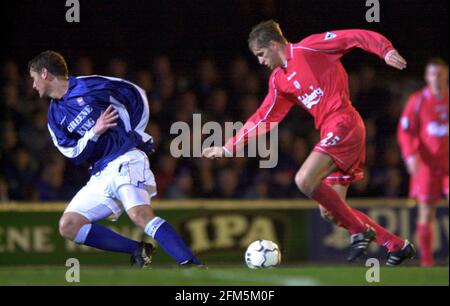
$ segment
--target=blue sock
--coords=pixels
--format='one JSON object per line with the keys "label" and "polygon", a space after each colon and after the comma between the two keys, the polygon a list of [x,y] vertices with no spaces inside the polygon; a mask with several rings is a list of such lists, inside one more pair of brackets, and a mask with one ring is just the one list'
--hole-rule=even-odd
{"label": "blue sock", "polygon": [[163,248],[165,252],[169,254],[177,263],[182,264],[190,262],[196,264],[200,264],[200,261],[197,259],[172,226],[164,220],[158,217],[155,217],[146,225],[145,230],[146,233],[157,241],[159,245]]}
{"label": "blue sock", "polygon": [[139,247],[139,243],[136,241],[127,238],[107,228],[97,224],[86,224],[81,227],[74,241],[79,244],[82,244],[99,249],[107,251],[126,253],[133,254],[135,250]]}

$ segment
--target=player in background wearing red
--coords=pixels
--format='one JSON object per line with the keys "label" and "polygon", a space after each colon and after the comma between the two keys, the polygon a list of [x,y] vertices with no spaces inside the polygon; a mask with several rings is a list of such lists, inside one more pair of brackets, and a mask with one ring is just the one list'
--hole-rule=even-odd
{"label": "player in background wearing red", "polygon": [[410,197],[415,199],[418,203],[418,216],[417,229],[419,244],[420,261],[422,266],[433,266],[434,262],[433,255],[433,225],[436,214],[436,204],[445,193],[448,201],[449,191],[449,94],[448,80],[449,72],[447,63],[440,58],[432,58],[426,66],[425,73],[426,86],[420,90],[411,95],[404,110],[398,126],[398,139],[410,178]]}
{"label": "player in background wearing red", "polygon": [[[346,53],[356,47],[375,54],[385,60],[387,64],[401,70],[406,69],[406,62],[398,53],[387,39],[378,33],[362,30],[339,30],[310,36],[298,43],[289,43],[283,35],[278,23],[269,20],[255,26],[249,36],[249,47],[260,63],[273,70],[269,82],[269,91],[261,106],[248,120],[242,129],[222,147],[212,147],[204,149],[203,156],[210,158],[232,155],[244,147],[250,138],[268,132],[273,125],[268,123],[279,123],[286,115],[293,105],[299,105],[314,117],[316,129],[320,129],[321,139],[295,176],[296,185],[305,195],[319,203],[323,214],[328,216],[351,233],[351,246],[348,261],[352,261],[366,254],[370,244],[373,240],[389,249],[387,265],[398,265],[406,259],[414,257],[415,253],[414,247],[409,241],[401,239],[380,226],[363,213],[350,207],[345,200],[349,184],[353,181],[363,178],[363,166],[365,159],[365,126],[359,114],[352,105],[349,97],[348,76],[339,59]],[[265,129],[255,128],[266,122]]]}

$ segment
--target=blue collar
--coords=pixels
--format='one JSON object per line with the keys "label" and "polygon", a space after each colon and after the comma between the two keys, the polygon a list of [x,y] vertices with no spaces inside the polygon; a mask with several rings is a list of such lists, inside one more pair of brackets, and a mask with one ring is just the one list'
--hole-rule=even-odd
{"label": "blue collar", "polygon": [[80,82],[80,80],[73,76],[69,76],[69,82],[68,89],[66,93],[61,99],[62,100],[67,100],[74,97],[79,97],[81,93],[85,93],[86,92],[86,88],[83,82]]}

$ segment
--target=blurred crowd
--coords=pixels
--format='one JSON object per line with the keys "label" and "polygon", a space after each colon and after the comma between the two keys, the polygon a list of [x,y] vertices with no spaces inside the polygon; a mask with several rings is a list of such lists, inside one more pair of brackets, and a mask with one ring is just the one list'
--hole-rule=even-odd
{"label": "blurred crowd", "polygon": [[[103,70],[95,70],[91,58],[83,57],[73,60],[68,57],[69,69],[72,75],[102,74],[127,79],[137,84],[147,92],[150,106],[150,120],[147,130],[155,139],[156,151],[150,157],[151,167],[156,177],[159,198],[176,199],[199,198],[242,198],[249,199],[272,198],[304,198],[295,185],[294,178],[296,172],[318,140],[319,134],[314,130],[312,118],[299,107],[294,107],[279,127],[279,156],[278,167],[271,169],[259,169],[259,158],[228,158],[210,161],[204,158],[174,158],[170,153],[170,143],[177,135],[170,135],[170,126],[177,121],[184,121],[191,125],[194,112],[202,114],[202,121],[230,122],[245,121],[257,108],[266,94],[269,71],[251,66],[248,59],[240,57],[224,63],[207,58],[191,63],[188,71],[177,71],[168,56],[159,56],[138,67],[131,67],[127,61],[114,57]],[[59,153],[52,143],[47,127],[47,99],[40,99],[32,87],[32,81],[26,70],[20,68],[16,62],[9,60],[2,64],[0,112],[0,201],[69,201],[89,179],[88,166],[74,166]],[[396,138],[397,123],[407,96],[421,85],[420,80],[407,79],[389,80],[377,74],[377,69],[364,65],[349,73],[351,99],[364,118],[367,130],[367,143],[366,178],[352,185],[348,196],[359,197],[399,197],[407,195],[408,177],[404,168]]]}

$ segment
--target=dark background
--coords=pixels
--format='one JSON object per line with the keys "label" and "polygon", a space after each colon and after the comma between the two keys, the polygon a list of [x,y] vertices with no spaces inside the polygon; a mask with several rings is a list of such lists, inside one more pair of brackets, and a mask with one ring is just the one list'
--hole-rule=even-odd
{"label": "dark background", "polygon": [[423,72],[426,61],[433,56],[440,56],[448,61],[448,0],[379,0],[381,8],[380,23],[367,23],[366,18],[366,0],[240,0],[216,1],[194,0],[177,1],[109,0],[80,0],[80,23],[69,23],[64,19],[67,11],[66,1],[23,0],[18,1],[0,1],[2,18],[0,98],[0,202],[9,200],[32,201],[70,200],[88,179],[87,165],[78,167],[65,160],[52,144],[47,129],[47,99],[38,99],[27,70],[27,62],[41,51],[51,49],[61,52],[67,61],[72,75],[99,74],[124,78],[139,85],[147,92],[151,113],[148,131],[156,141],[156,151],[150,158],[158,187],[158,197],[175,199],[186,198],[292,198],[303,197],[294,182],[295,174],[319,139],[310,116],[300,108],[294,108],[280,125],[279,138],[279,165],[273,169],[259,169],[258,158],[225,159],[215,162],[199,158],[173,158],[169,149],[174,136],[169,133],[171,124],[180,121],[192,124],[192,113],[202,114],[204,122],[245,122],[262,101],[267,91],[268,70],[259,66],[247,46],[247,36],[253,25],[263,20],[272,19],[279,21],[286,37],[294,43],[311,34],[347,28],[363,28],[377,31],[388,37],[408,62],[408,69],[400,72],[388,66],[376,56],[356,49],[341,59],[349,73],[350,98],[364,120],[367,129],[365,180],[353,183],[349,195],[355,197],[404,197],[408,195],[409,177],[404,166],[396,135],[398,121],[408,97],[424,85]]}
{"label": "dark background", "polygon": [[[214,57],[220,64],[237,55],[252,56],[247,51],[246,38],[253,24],[265,19],[273,18],[279,21],[288,39],[295,42],[310,34],[336,29],[351,28],[363,28],[376,30],[386,35],[409,60],[409,73],[421,73],[425,59],[432,55],[440,55],[448,59],[448,0],[380,0],[381,23],[369,23],[364,19],[367,9],[365,0],[317,0],[313,1],[297,0],[270,1],[258,0],[222,0],[218,1],[194,0],[186,1],[176,0],[152,1],[134,0],[80,0],[81,23],[68,23],[65,19],[65,1],[23,0],[18,1],[1,1],[6,38],[3,50],[5,56],[23,64],[32,56],[46,49],[55,49],[65,54],[68,59],[85,55],[92,57],[98,67],[104,66],[106,60],[114,56],[120,56],[133,64],[145,62],[146,58],[160,54],[169,55],[174,65],[180,69],[186,67],[186,63],[205,56]],[[347,61],[350,66],[359,60],[357,53],[353,60]]]}

